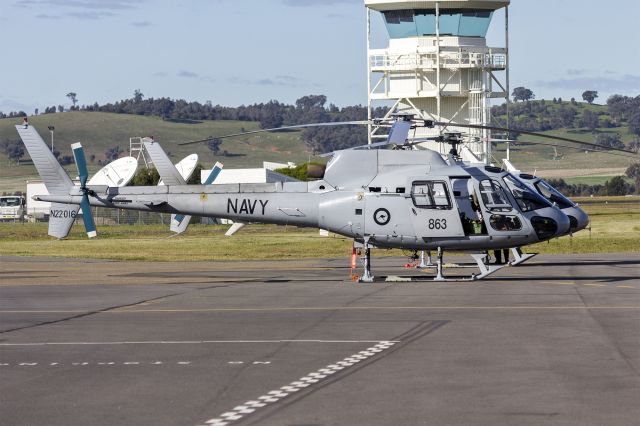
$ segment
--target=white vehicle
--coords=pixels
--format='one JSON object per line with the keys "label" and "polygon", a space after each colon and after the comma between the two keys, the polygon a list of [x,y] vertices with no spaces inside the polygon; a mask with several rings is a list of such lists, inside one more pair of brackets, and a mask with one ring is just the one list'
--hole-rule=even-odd
{"label": "white vehicle", "polygon": [[24,219],[25,213],[25,201],[24,197],[20,196],[0,196],[0,221],[20,221]]}

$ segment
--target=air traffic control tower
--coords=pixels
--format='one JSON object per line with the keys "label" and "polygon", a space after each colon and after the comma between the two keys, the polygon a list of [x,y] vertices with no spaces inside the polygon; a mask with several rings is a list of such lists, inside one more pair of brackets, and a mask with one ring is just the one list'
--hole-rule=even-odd
{"label": "air traffic control tower", "polygon": [[[488,125],[491,121],[490,100],[495,97],[508,100],[509,92],[508,48],[508,7],[511,0],[459,0],[437,1],[385,0],[364,0],[367,9],[368,59],[368,102],[370,118],[373,106],[388,106],[388,116],[395,112],[416,114],[416,118],[438,121]],[[491,163],[490,131],[441,126],[432,129],[418,128],[415,134],[416,139],[450,133],[461,132],[467,142],[462,150],[464,160]],[[505,48],[487,47],[486,35],[495,11],[505,7]],[[381,13],[389,36],[389,46],[383,49],[371,49],[371,13]],[[437,142],[427,142],[425,146],[446,155],[450,146]],[[369,126],[369,143],[385,136],[379,127]]]}

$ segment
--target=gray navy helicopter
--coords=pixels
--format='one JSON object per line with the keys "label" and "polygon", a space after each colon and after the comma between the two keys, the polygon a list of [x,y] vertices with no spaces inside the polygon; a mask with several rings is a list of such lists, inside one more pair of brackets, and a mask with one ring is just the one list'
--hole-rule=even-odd
{"label": "gray navy helicopter", "polygon": [[[438,251],[436,281],[479,280],[504,267],[486,264],[487,250],[517,249],[521,255],[515,262],[522,262],[532,255],[522,255],[518,248],[569,234],[587,226],[589,216],[544,181],[508,172],[496,167],[462,162],[454,142],[447,160],[433,150],[410,150],[415,143],[407,141],[409,129],[422,125],[430,127],[454,124],[419,120],[409,116],[401,116],[388,123],[391,128],[386,142],[334,152],[324,171],[316,175],[317,180],[306,182],[282,182],[259,184],[211,184],[219,171],[217,167],[204,185],[186,185],[158,143],[146,141],[145,145],[166,186],[119,187],[87,186],[88,170],[82,146],[78,143],[71,145],[80,176],[80,187],[75,186],[35,129],[26,122],[16,127],[50,195],[35,195],[36,200],[52,203],[48,235],[65,239],[82,207],[84,225],[89,237],[97,236],[90,206],[172,214],[172,230],[183,233],[190,215],[224,218],[241,223],[266,223],[325,229],[354,240],[354,245],[364,251],[361,282],[372,282],[371,248],[391,248]],[[469,277],[444,277],[443,272],[443,255],[446,250],[470,252],[480,271]],[[367,121],[288,126],[242,133],[246,134],[321,126],[369,124]],[[455,124],[459,127],[482,128],[486,126]],[[592,144],[560,138],[549,137],[588,145]],[[390,144],[397,149],[377,149]]]}

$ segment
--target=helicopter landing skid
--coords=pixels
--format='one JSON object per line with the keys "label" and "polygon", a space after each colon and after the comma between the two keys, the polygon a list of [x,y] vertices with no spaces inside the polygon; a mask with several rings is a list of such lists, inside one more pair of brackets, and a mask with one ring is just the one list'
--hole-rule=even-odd
{"label": "helicopter landing skid", "polygon": [[537,253],[529,254],[521,252],[523,251],[518,247],[510,249],[514,258],[514,261],[510,262],[509,265],[512,266],[516,266],[521,264],[525,262],[533,257],[537,255]]}
{"label": "helicopter landing skid", "polygon": [[424,281],[447,282],[467,282],[480,280],[509,265],[490,265],[486,264],[487,253],[470,254],[476,263],[480,273],[469,276],[463,276],[449,277],[443,275],[443,250],[438,249],[437,261],[435,265],[436,269],[436,276],[432,278],[421,276],[411,276],[401,277],[399,276],[375,277],[371,274],[370,247],[367,241],[364,245],[363,267],[364,266],[363,276],[358,277],[358,282],[362,283],[383,282],[417,282]]}
{"label": "helicopter landing skid", "polygon": [[488,255],[484,253],[476,254],[470,254],[476,263],[480,271],[480,274],[473,274],[467,277],[445,277],[442,273],[442,257],[440,252],[438,258],[436,277],[433,278],[433,281],[445,282],[475,281],[482,279],[498,271],[508,265],[486,265],[485,260]]}

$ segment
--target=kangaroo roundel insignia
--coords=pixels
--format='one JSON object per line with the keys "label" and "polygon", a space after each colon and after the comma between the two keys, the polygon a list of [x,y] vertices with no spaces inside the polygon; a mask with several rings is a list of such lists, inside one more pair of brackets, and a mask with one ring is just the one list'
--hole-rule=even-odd
{"label": "kangaroo roundel insignia", "polygon": [[374,213],[374,220],[378,225],[383,226],[389,223],[391,219],[391,216],[388,210],[384,208],[379,208],[381,209],[377,209]]}

